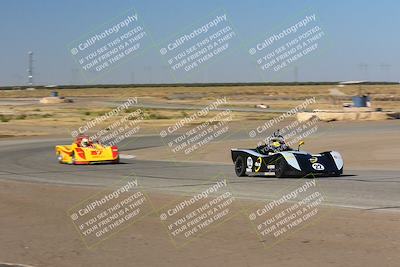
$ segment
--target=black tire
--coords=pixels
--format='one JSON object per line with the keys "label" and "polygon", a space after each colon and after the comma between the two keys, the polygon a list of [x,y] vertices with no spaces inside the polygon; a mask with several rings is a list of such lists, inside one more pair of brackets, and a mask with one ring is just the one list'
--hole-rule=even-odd
{"label": "black tire", "polygon": [[246,168],[244,158],[242,156],[238,156],[235,161],[235,172],[238,177],[242,177],[247,176],[246,173]]}
{"label": "black tire", "polygon": [[343,168],[338,171],[334,172],[333,176],[336,177],[338,177],[342,175],[343,173]]}
{"label": "black tire", "polygon": [[287,165],[286,161],[283,157],[278,159],[277,158],[275,165],[275,177],[280,178],[286,177],[285,176],[285,171],[287,167]]}
{"label": "black tire", "polygon": [[120,163],[120,159],[118,155],[118,158],[113,161],[113,164],[119,164]]}
{"label": "black tire", "polygon": [[75,165],[75,162],[76,160],[74,152],[72,152],[71,159],[71,164],[74,165]]}

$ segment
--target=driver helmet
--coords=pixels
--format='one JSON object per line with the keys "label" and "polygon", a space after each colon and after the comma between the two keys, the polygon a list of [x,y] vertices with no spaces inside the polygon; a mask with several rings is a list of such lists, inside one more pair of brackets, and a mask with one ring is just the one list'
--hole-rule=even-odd
{"label": "driver helmet", "polygon": [[84,147],[88,147],[89,145],[89,140],[87,138],[83,138],[81,141],[81,146]]}
{"label": "driver helmet", "polygon": [[277,148],[281,146],[284,142],[283,139],[275,137],[273,138],[271,138],[270,141],[270,145],[273,147]]}

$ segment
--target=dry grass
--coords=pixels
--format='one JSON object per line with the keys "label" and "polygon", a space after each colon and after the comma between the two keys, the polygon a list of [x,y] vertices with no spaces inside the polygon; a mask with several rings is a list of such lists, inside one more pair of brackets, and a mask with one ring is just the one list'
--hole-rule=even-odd
{"label": "dry grass", "polygon": [[[138,97],[140,103],[157,103],[205,105],[222,97],[227,97],[229,107],[253,107],[257,104],[266,104],[272,109],[288,109],[300,104],[307,98],[315,96],[318,102],[307,107],[311,109],[320,109],[341,108],[343,100],[334,101],[330,93],[330,89],[337,89],[347,95],[349,100],[351,95],[357,94],[360,90],[360,86],[356,85],[341,87],[330,85],[317,85],[315,86],[242,86],[230,87],[226,86],[208,87],[164,87],[120,88],[64,89],[43,89],[30,91],[22,90],[0,90],[0,99],[12,101],[12,98],[37,98],[49,96],[51,91],[57,90],[61,96],[75,99],[76,103],[69,103],[53,105],[34,104],[24,105],[6,105],[0,106],[0,134],[15,132],[22,128],[26,131],[50,133],[60,128],[71,128],[78,127],[97,116],[101,115],[112,109],[112,101],[124,101],[129,97]],[[372,97],[383,97],[388,100],[373,102],[374,107],[381,107],[385,109],[400,109],[400,101],[395,100],[400,98],[400,85],[362,85],[362,93],[370,93]],[[195,112],[190,110],[179,110],[153,109],[145,109],[145,117],[144,126],[158,127],[171,124]],[[234,120],[241,121],[267,120],[278,114],[271,113],[234,112]],[[215,113],[210,113],[206,120]]]}
{"label": "dry grass", "polygon": [[[42,97],[49,96],[52,91],[57,90],[62,96],[69,97],[111,97],[116,98],[121,95],[123,99],[127,96],[148,97],[168,99],[178,94],[202,94],[201,99],[213,99],[222,95],[233,99],[254,96],[291,96],[295,97],[304,96],[325,96],[329,95],[329,89],[336,88],[345,93],[351,95],[357,94],[361,86],[355,85],[350,85],[340,88],[333,85],[315,85],[311,86],[240,86],[230,87],[226,86],[206,87],[148,87],[126,88],[112,88],[68,89],[42,89],[30,91],[24,90],[0,90],[0,98],[7,98]],[[400,96],[400,85],[362,85],[361,89],[372,94],[382,94]]]}

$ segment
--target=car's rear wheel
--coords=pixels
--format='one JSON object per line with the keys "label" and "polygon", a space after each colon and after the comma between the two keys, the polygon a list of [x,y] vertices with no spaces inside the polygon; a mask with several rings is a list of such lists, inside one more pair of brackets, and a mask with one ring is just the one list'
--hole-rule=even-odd
{"label": "car's rear wheel", "polygon": [[71,164],[74,165],[75,165],[76,159],[74,152],[72,152],[71,159]]}
{"label": "car's rear wheel", "polygon": [[238,177],[241,177],[246,176],[246,169],[245,162],[242,156],[238,156],[235,161],[235,172]]}
{"label": "car's rear wheel", "polygon": [[287,166],[286,165],[286,160],[283,158],[278,158],[275,164],[275,175],[278,179],[279,178],[285,177],[285,171]]}

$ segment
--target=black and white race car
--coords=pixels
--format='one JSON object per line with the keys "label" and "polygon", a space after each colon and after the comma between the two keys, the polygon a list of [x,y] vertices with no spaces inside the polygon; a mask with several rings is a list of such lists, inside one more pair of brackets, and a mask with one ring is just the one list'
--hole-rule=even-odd
{"label": "black and white race car", "polygon": [[287,146],[282,136],[278,134],[274,134],[272,138],[266,144],[253,149],[231,149],[231,154],[235,167],[235,172],[237,176],[262,175],[274,175],[279,178],[284,177],[304,177],[310,174],[316,175],[333,176],[340,176],[343,172],[343,159],[339,152],[333,151],[329,151],[316,154],[311,154],[307,152],[299,150],[300,146],[304,144],[303,140],[300,142],[297,151]]}

